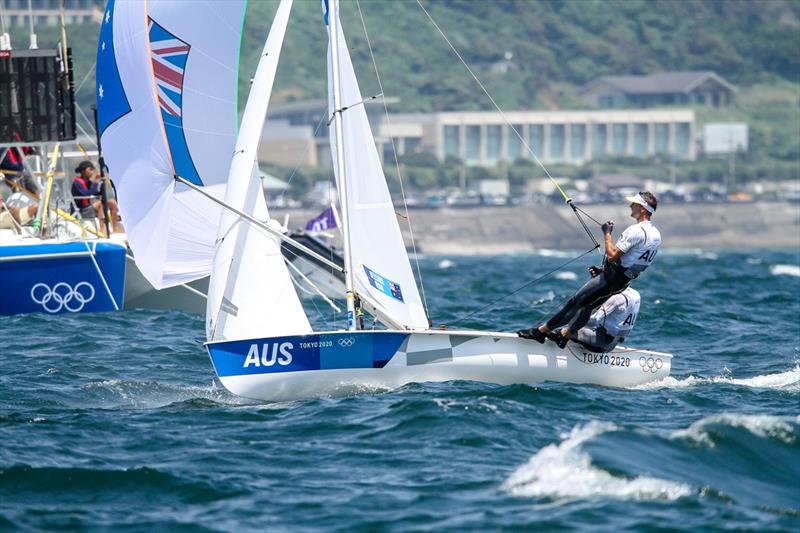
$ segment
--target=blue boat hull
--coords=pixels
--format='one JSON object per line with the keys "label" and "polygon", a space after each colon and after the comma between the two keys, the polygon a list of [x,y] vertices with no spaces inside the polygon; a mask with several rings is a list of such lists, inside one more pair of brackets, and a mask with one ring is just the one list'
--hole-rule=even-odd
{"label": "blue boat hull", "polygon": [[0,246],[0,278],[3,287],[0,299],[0,315],[6,315],[42,312],[52,314],[98,312],[118,310],[122,307],[125,275],[125,247],[117,243],[105,241],[78,241],[55,243],[42,242],[5,246]]}

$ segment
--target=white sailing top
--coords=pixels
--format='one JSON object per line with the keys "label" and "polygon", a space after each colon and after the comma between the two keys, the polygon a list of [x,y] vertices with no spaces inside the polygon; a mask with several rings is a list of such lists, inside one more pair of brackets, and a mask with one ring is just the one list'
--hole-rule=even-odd
{"label": "white sailing top", "polygon": [[626,269],[626,275],[630,278],[635,278],[651,264],[656,255],[661,243],[661,235],[657,228],[648,219],[627,228],[622,234],[616,244],[617,248],[623,252],[620,262],[621,266]]}
{"label": "white sailing top", "polygon": [[604,303],[593,312],[587,326],[594,329],[599,326],[603,326],[608,334],[617,337],[624,337],[628,336],[633,328],[639,312],[640,304],[640,295],[635,289],[628,287],[623,292],[613,295]]}

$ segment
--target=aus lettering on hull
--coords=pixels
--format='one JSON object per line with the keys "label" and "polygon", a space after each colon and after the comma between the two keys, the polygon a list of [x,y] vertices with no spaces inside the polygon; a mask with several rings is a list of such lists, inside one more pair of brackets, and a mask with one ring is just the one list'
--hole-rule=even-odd
{"label": "aus lettering on hull", "polygon": [[250,348],[243,364],[243,368],[247,368],[251,366],[259,367],[263,366],[268,367],[274,366],[276,363],[284,366],[292,364],[292,355],[290,351],[295,346],[290,342],[284,342],[282,343],[263,343],[259,349],[259,344],[251,344]]}

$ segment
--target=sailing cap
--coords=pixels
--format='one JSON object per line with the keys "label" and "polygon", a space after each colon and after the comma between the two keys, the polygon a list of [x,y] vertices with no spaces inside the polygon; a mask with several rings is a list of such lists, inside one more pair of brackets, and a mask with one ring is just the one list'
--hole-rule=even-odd
{"label": "sailing cap", "polygon": [[625,198],[628,202],[638,204],[642,206],[647,211],[652,214],[655,212],[655,208],[650,204],[642,197],[640,193],[638,193],[634,196],[626,196]]}

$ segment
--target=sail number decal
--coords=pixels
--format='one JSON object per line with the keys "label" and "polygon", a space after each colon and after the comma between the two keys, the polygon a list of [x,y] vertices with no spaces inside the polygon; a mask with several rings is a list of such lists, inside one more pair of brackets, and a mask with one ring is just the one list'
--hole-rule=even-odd
{"label": "sail number decal", "polygon": [[365,265],[363,266],[370,284],[378,290],[402,303],[404,303],[402,292],[399,284],[388,279],[376,273]]}

